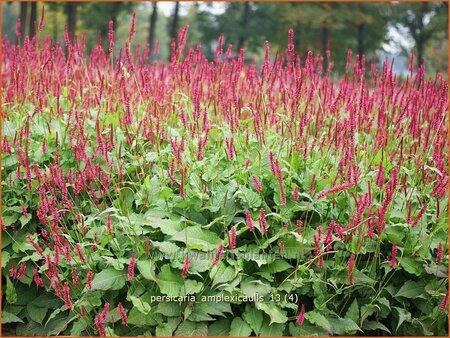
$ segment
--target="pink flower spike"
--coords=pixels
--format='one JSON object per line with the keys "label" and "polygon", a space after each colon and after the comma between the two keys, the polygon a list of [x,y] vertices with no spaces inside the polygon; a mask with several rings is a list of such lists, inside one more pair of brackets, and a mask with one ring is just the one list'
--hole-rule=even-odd
{"label": "pink flower spike", "polygon": [[245,217],[246,223],[250,231],[253,232],[254,230],[254,225],[253,221],[251,217],[251,214],[249,210],[246,210],[245,213]]}
{"label": "pink flower spike", "polygon": [[229,233],[229,247],[231,250],[236,248],[236,228],[234,227],[232,227]]}
{"label": "pink flower spike", "polygon": [[188,271],[190,267],[190,262],[188,257],[186,257],[184,263],[183,262],[182,272],[181,274],[184,280],[187,277]]}
{"label": "pink flower spike", "polygon": [[224,250],[224,246],[221,244],[216,251],[216,255],[212,262],[212,265],[217,265],[220,260]]}
{"label": "pink flower spike", "polygon": [[258,178],[257,177],[253,175],[252,177],[252,181],[255,188],[258,192],[262,193],[263,189],[262,185]]}
{"label": "pink flower spike", "polygon": [[127,325],[127,315],[125,310],[121,302],[117,306],[117,311],[119,314],[121,318],[121,321],[123,325]]}
{"label": "pink flower spike", "polygon": [[392,247],[391,251],[390,266],[392,268],[394,268],[396,264],[396,258],[398,249],[396,244],[395,243]]}
{"label": "pink flower spike", "polygon": [[298,202],[299,200],[299,189],[296,185],[293,190],[293,198],[295,202]]}
{"label": "pink flower spike", "polygon": [[296,321],[299,326],[301,326],[303,324],[305,317],[305,306],[306,305],[302,304],[300,312],[298,316],[297,317]]}
{"label": "pink flower spike", "polygon": [[128,268],[128,280],[130,281],[134,279],[134,270],[136,262],[136,257],[137,256],[133,255],[130,260]]}

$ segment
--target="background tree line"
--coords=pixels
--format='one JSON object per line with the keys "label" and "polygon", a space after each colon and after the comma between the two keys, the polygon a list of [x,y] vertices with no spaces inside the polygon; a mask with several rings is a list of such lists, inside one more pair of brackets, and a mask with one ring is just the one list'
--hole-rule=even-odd
{"label": "background tree line", "polygon": [[43,10],[45,14],[45,31],[50,33],[53,39],[62,41],[66,26],[71,38],[86,33],[88,48],[100,40],[106,46],[108,38],[108,21],[113,20],[119,47],[127,37],[131,12],[135,11],[137,15],[135,44],[143,46],[148,43],[152,46],[159,40],[161,58],[169,58],[170,42],[185,23],[191,25],[187,43],[201,42],[203,50],[208,57],[213,56],[218,36],[223,32],[225,45],[232,44],[234,53],[244,47],[248,56],[261,61],[265,39],[269,41],[272,53],[286,49],[288,28],[294,28],[296,51],[304,58],[309,50],[325,56],[329,50],[337,72],[344,71],[347,49],[352,49],[354,54],[366,55],[366,60],[394,55],[403,62],[398,63],[400,72],[405,70],[407,55],[414,49],[417,64],[425,58],[428,70],[446,72],[448,49],[448,3],[425,2],[421,3],[304,3],[294,2],[272,3],[246,2],[221,3],[185,2],[145,2],[141,3],[119,2],[104,3],[86,2],[51,3],[21,2],[21,3],[3,3],[3,33],[11,39],[16,38],[16,20],[21,19],[21,41],[27,35],[34,36]]}

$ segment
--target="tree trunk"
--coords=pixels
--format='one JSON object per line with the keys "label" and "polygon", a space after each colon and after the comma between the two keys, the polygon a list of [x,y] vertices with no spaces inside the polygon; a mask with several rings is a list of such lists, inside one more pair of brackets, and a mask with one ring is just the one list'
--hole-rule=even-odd
{"label": "tree trunk", "polygon": [[250,12],[250,2],[246,1],[244,4],[244,9],[241,22],[241,31],[238,44],[238,50],[240,50],[244,45],[246,38],[248,24],[249,20]]}
{"label": "tree trunk", "polygon": [[157,9],[157,2],[153,2],[152,5],[153,8],[152,13],[150,19],[149,33],[148,42],[151,48],[153,48],[153,46],[155,38],[155,31],[157,18],[158,14]]}
{"label": "tree trunk", "polygon": [[[21,41],[23,41],[26,29],[26,21],[27,17],[28,3],[26,2],[21,2],[20,5],[20,14],[21,28],[20,32],[21,36]],[[18,42],[20,42],[19,40]]]}
{"label": "tree trunk", "polygon": [[327,50],[328,50],[329,30],[327,22],[325,21],[322,26],[322,36],[321,38],[323,54],[323,70],[325,73],[328,68]]}
{"label": "tree trunk", "polygon": [[178,0],[175,4],[175,5],[172,22],[170,33],[170,38],[176,39],[177,35],[178,28],[179,22],[179,2]]}
{"label": "tree trunk", "polygon": [[421,67],[420,66],[423,62],[424,41],[422,34],[423,33],[419,33],[418,40],[416,41],[417,49],[417,67]]}
{"label": "tree trunk", "polygon": [[36,32],[37,10],[37,2],[32,2],[31,5],[31,9],[29,23],[29,35],[31,39],[35,34]]}
{"label": "tree trunk", "polygon": [[360,60],[362,60],[362,56],[364,53],[364,23],[362,23],[357,26],[357,52],[360,57]]}
{"label": "tree trunk", "polygon": [[301,26],[300,21],[297,21],[294,30],[294,41],[295,51],[300,54],[301,54],[300,50],[301,42]]}
{"label": "tree trunk", "polygon": [[73,42],[76,31],[77,11],[77,7],[78,3],[74,2],[67,2],[66,5],[67,23],[67,27],[71,41]]}

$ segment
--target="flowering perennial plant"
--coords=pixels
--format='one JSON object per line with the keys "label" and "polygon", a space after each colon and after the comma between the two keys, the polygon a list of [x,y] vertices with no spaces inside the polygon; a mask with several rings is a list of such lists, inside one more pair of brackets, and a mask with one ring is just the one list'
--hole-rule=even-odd
{"label": "flowering perennial plant", "polygon": [[[64,43],[25,38],[22,46],[3,40],[2,202],[3,325],[13,325],[18,335],[261,335],[376,335],[395,334],[447,335],[448,285],[448,212],[447,133],[448,85],[441,75],[429,78],[424,66],[412,70],[403,80],[392,72],[392,63],[366,65],[364,57],[348,55],[346,71],[340,79],[322,67],[323,57],[309,53],[305,59],[295,54],[293,31],[289,31],[286,53],[272,58],[267,41],[262,66],[246,62],[244,49],[231,58],[231,46],[225,54],[221,35],[213,62],[204,57],[201,46],[186,46],[188,27],[183,28],[172,45],[170,62],[158,60],[158,46],[134,47],[135,15],[125,47],[116,52],[114,26],[110,21],[107,49],[97,45],[87,54],[83,36],[72,41],[66,31]],[[154,302],[159,295],[182,301]],[[232,302],[216,301],[220,295]],[[238,301],[244,297],[254,302]]]}

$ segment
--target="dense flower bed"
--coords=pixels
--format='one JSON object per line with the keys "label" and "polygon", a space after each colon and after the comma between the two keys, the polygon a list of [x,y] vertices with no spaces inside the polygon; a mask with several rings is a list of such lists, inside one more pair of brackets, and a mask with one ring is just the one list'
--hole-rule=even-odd
{"label": "dense flower bed", "polygon": [[232,59],[232,49],[223,50],[223,37],[219,38],[214,61],[206,60],[199,47],[186,47],[187,27],[180,32],[176,46],[173,42],[171,62],[156,61],[150,48],[130,50],[134,28],[125,47],[113,57],[114,31],[110,25],[109,51],[97,46],[88,57],[83,41],[59,43],[26,39],[21,47],[3,40],[2,231],[3,324],[17,324],[17,335],[262,335],[322,335],[447,334],[448,268],[447,119],[447,84],[440,75],[428,80],[423,66],[400,81],[386,60],[380,69],[349,52],[346,73],[335,81],[330,69],[322,69],[323,58],[309,54],[305,60],[294,54],[293,35],[289,32],[286,52],[271,59],[268,42],[262,66],[246,62],[243,49]]}

